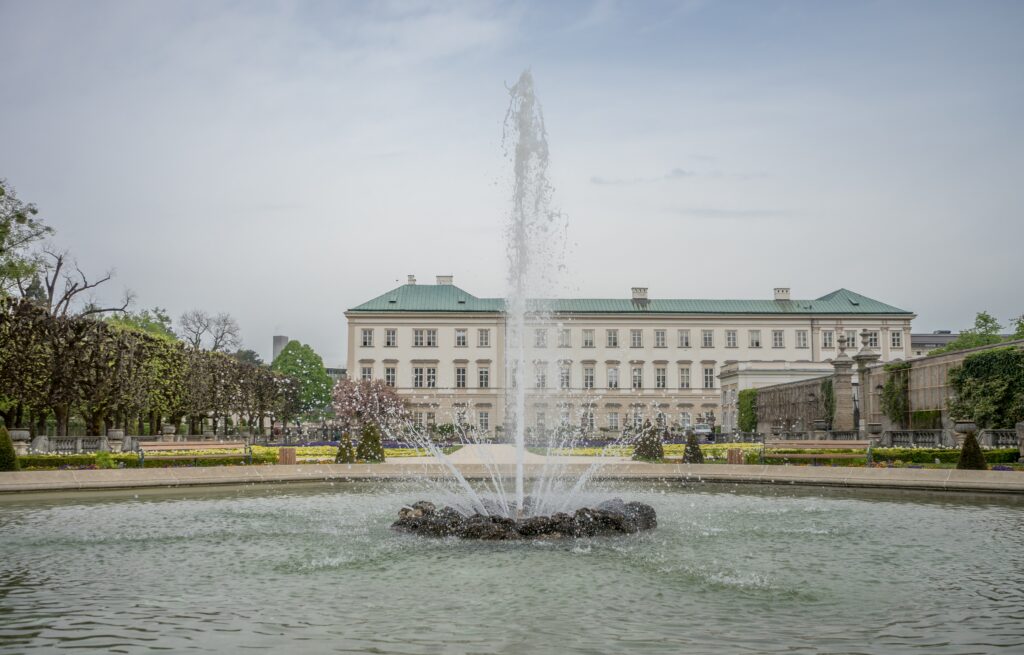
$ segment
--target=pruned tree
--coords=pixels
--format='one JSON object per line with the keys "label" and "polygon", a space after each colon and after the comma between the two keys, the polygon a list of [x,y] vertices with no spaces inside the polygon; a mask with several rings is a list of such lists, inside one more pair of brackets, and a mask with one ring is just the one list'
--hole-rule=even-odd
{"label": "pruned tree", "polygon": [[408,414],[404,401],[393,389],[380,380],[367,380],[357,381],[342,379],[335,387],[333,393],[335,415],[344,430],[356,430],[368,423],[376,424],[384,433],[391,433],[408,421]]}

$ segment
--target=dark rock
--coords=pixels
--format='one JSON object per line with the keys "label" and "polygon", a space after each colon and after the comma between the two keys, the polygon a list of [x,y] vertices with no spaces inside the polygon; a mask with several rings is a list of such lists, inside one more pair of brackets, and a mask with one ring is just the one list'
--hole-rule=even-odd
{"label": "dark rock", "polygon": [[438,537],[455,536],[465,539],[488,540],[512,540],[524,538],[591,537],[618,534],[630,534],[657,527],[656,514],[651,506],[637,502],[625,503],[619,498],[600,503],[597,508],[579,508],[573,515],[561,512],[548,516],[538,516],[517,520],[494,513],[488,515],[478,514],[466,516],[447,506],[439,510],[432,503],[421,501],[399,511],[399,518],[392,527],[424,536]]}

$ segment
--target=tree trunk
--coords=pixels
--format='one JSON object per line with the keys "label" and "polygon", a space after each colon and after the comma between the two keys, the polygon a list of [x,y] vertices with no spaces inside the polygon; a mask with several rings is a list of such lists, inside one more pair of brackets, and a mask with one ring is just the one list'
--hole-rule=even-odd
{"label": "tree trunk", "polygon": [[55,416],[56,426],[56,436],[61,437],[67,436],[69,410],[66,405],[56,405],[52,408]]}
{"label": "tree trunk", "polygon": [[24,404],[19,402],[16,409],[15,427],[20,429],[24,427]]}
{"label": "tree trunk", "polygon": [[137,435],[141,436],[145,435],[145,428],[143,416],[141,411],[138,416],[137,425]]}
{"label": "tree trunk", "polygon": [[157,415],[155,411],[151,411],[149,414],[149,431],[150,435],[154,436],[158,434]]}

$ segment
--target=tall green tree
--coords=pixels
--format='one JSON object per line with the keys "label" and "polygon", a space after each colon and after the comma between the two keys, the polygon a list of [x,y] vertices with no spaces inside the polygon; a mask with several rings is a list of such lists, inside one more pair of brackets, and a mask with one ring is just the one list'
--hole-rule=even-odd
{"label": "tall green tree", "polygon": [[326,414],[331,402],[332,379],[327,373],[321,357],[309,346],[296,341],[290,341],[270,366],[272,370],[294,380],[298,387],[298,397],[300,414],[312,420],[322,420]]}
{"label": "tall green tree", "polygon": [[38,266],[38,259],[28,251],[30,247],[53,232],[52,228],[48,227],[37,217],[38,211],[35,205],[24,202],[17,198],[15,191],[4,179],[0,179],[0,297],[11,291],[19,280],[32,278]]}
{"label": "tall green tree", "polygon": [[951,352],[1000,343],[1004,339],[999,335],[1002,328],[998,320],[986,311],[982,311],[977,313],[973,328],[966,329],[961,332],[957,339],[943,347],[932,352],[932,354]]}

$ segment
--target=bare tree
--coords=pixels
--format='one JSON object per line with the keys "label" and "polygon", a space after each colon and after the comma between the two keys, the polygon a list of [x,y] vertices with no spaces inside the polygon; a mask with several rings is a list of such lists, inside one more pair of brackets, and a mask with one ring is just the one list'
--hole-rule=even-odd
{"label": "bare tree", "polygon": [[20,295],[37,301],[50,314],[55,317],[65,317],[70,315],[86,316],[111,312],[123,312],[131,305],[133,298],[131,293],[126,291],[120,305],[105,306],[89,299],[76,313],[73,308],[84,298],[82,294],[93,290],[113,278],[113,271],[108,271],[101,277],[91,281],[75,262],[69,260],[67,251],[56,251],[45,247],[42,252],[45,257],[41,264],[42,280],[35,276],[18,279],[17,284]]}
{"label": "bare tree", "polygon": [[216,352],[226,352],[234,349],[241,345],[240,330],[238,323],[233,317],[226,313],[221,313],[210,319],[209,328],[212,340],[210,350]]}
{"label": "bare tree", "polygon": [[179,319],[179,327],[181,339],[191,345],[193,349],[198,350],[201,348],[204,338],[211,331],[211,318],[205,311],[196,309],[183,313]]}

